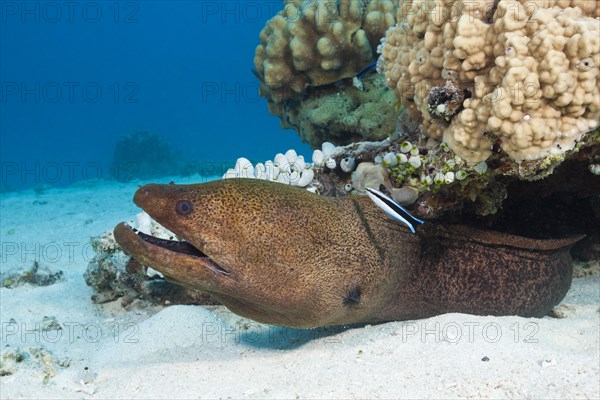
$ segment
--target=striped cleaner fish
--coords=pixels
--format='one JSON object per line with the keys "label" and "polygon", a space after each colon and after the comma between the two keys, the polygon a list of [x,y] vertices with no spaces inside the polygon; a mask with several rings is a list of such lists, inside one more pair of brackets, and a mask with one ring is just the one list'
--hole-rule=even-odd
{"label": "striped cleaner fish", "polygon": [[382,209],[392,218],[406,225],[410,229],[412,233],[415,233],[415,228],[413,224],[417,223],[423,225],[424,221],[414,217],[404,208],[393,200],[393,199],[380,191],[372,188],[367,187],[366,190],[368,195],[374,203]]}

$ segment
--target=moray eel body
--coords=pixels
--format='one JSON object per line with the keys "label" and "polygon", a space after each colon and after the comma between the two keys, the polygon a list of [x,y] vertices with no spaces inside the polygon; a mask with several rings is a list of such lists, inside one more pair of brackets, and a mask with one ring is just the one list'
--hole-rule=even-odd
{"label": "moray eel body", "polygon": [[542,317],[561,301],[570,287],[573,266],[568,250],[580,237],[557,240],[537,240],[460,226],[443,226],[428,222],[418,227],[416,235],[389,217],[366,196],[350,196],[338,199],[321,197],[304,190],[281,184],[249,179],[231,179],[195,185],[152,184],[141,187],[135,194],[134,202],[185,242],[172,242],[137,233],[123,222],[114,229],[115,239],[125,251],[140,262],[163,273],[167,280],[211,294],[235,313],[261,322],[285,326],[308,327],[422,318],[453,312],[483,315],[519,315],[529,317]]}

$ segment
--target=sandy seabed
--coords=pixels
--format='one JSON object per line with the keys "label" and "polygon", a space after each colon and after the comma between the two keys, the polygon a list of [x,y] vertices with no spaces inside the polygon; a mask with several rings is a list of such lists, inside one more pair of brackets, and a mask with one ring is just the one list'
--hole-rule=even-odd
{"label": "sandy seabed", "polygon": [[[272,327],[238,317],[221,307],[177,306],[125,310],[116,302],[99,307],[91,302],[92,289],[85,285],[83,274],[93,253],[88,238],[111,229],[116,223],[133,218],[139,211],[130,200],[138,184],[99,183],[48,190],[41,195],[31,191],[5,194],[0,197],[1,272],[30,266],[36,260],[54,270],[63,270],[66,280],[47,287],[24,286],[0,289],[1,352],[0,399],[43,398],[140,399],[177,398],[600,398],[600,275],[575,278],[571,289],[556,311],[562,318],[481,317],[462,314],[448,314],[423,320],[396,322],[360,327],[301,330]],[[191,177],[176,183],[198,182],[207,179]]]}

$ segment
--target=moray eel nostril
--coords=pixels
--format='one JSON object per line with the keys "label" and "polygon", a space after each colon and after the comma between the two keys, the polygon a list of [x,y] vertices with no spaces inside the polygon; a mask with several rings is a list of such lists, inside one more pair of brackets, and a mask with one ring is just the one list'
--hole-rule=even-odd
{"label": "moray eel nostril", "polygon": [[[581,236],[552,240],[538,240],[456,225],[440,225],[428,220],[412,233],[410,228],[418,221],[406,214],[398,223],[397,211],[390,216],[367,196],[349,196],[341,198],[325,198],[288,185],[249,179],[231,179],[195,185],[147,185],[137,191],[134,201],[156,220],[184,241],[174,243],[134,233],[125,223],[115,227],[115,238],[124,250],[143,264],[160,271],[174,282],[208,292],[234,312],[261,322],[298,327],[309,327],[423,318],[453,312],[483,315],[517,315],[541,318],[560,302],[570,287],[572,266],[569,249]],[[193,212],[181,204],[193,205]]]}
{"label": "moray eel nostril", "polygon": [[141,187],[143,188],[138,189],[135,194],[133,200],[135,204],[141,207],[141,204],[143,204],[148,195],[148,191],[147,191],[146,187]]}

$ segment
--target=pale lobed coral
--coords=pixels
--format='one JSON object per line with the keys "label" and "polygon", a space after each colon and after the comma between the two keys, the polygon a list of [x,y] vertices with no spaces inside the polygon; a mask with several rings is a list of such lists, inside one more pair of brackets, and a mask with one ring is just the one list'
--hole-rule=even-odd
{"label": "pale lobed coral", "polygon": [[257,75],[261,81],[261,94],[272,101],[280,102],[296,94],[302,93],[306,87],[324,85],[353,76],[375,59],[375,48],[388,28],[394,24],[398,0],[284,0],[284,9],[269,21],[260,34],[260,43],[256,49],[254,61]]}
{"label": "pale lobed coral", "polygon": [[[246,158],[238,158],[235,167],[230,169],[223,175],[222,179],[242,178],[259,179],[306,188],[311,191],[316,191],[315,186],[311,183],[316,183],[315,179],[315,171],[326,168],[332,170],[338,166],[336,160],[333,158],[341,148],[329,142],[323,142],[321,149],[314,150],[312,157],[312,163],[305,161],[303,156],[297,154],[295,150],[291,149],[284,154],[279,152],[273,160],[269,160],[263,163],[258,163],[254,165]],[[348,159],[342,161],[340,168],[346,172],[351,172],[354,168],[354,160]]]}
{"label": "pale lobed coral", "polygon": [[476,164],[490,157],[492,145],[498,145],[515,161],[532,160],[573,149],[584,134],[600,125],[600,2],[583,0],[483,0],[475,2],[458,0],[405,0],[398,14],[398,24],[389,29],[379,49],[378,70],[385,74],[388,85],[394,89],[412,116],[422,120],[425,131],[431,137],[444,140],[460,157]]}
{"label": "pale lobed coral", "polygon": [[235,168],[230,168],[223,176],[222,179],[239,178],[243,178],[260,179],[285,184],[302,187],[306,187],[313,181],[314,173],[310,163],[306,163],[303,156],[299,155],[291,148],[285,154],[279,153],[275,156],[274,160],[269,160],[263,163],[258,163],[254,166],[247,158],[239,158],[236,162]]}

